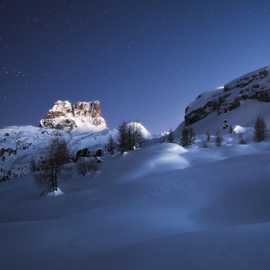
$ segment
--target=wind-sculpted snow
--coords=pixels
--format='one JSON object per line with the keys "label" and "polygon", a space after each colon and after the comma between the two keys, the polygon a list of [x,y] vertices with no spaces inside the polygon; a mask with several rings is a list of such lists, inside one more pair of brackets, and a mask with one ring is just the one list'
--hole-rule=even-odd
{"label": "wind-sculpted snow", "polygon": [[0,269],[48,269],[48,265],[53,265],[55,269],[140,269],[183,269],[187,270],[194,269],[246,269],[269,269],[270,265],[269,251],[270,241],[270,181],[270,143],[266,142],[261,144],[214,147],[206,149],[196,147],[186,150],[176,144],[159,144],[129,153],[123,156],[119,155],[107,160],[102,166],[101,173],[93,177],[80,177],[75,174],[66,175],[60,185],[63,195],[56,197],[39,197],[39,193],[30,176],[18,181],[6,182],[0,185],[0,248],[1,252]]}

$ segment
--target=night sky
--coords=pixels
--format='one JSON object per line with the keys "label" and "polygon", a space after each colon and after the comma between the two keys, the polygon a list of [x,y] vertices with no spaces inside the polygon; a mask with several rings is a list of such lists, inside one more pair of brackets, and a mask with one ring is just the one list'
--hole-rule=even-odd
{"label": "night sky", "polygon": [[270,1],[233,0],[217,1],[145,0],[141,1],[117,0],[106,1],[100,0],[0,0],[0,127],[18,124],[37,124],[56,100],[61,99],[73,101],[86,100],[100,100],[102,104],[103,114],[110,127],[114,127],[124,120],[139,120],[153,132],[174,128],[182,121],[185,106],[194,99],[200,92],[213,89],[242,74],[270,64]]}

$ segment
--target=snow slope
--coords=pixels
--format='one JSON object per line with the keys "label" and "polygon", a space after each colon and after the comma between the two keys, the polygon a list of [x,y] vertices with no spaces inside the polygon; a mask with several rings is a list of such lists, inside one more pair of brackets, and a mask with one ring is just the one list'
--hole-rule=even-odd
{"label": "snow slope", "polygon": [[219,148],[213,147],[203,149],[195,147],[187,150],[175,144],[158,144],[121,156],[117,156],[104,162],[100,173],[93,178],[88,177],[82,178],[71,172],[65,176],[60,186],[64,196],[40,198],[39,193],[30,176],[18,181],[3,182],[0,186],[0,248],[1,252],[0,269],[62,269],[183,269],[187,270],[192,269],[269,269],[270,265],[269,249],[270,245],[270,184],[269,180],[270,170],[270,142],[260,144],[240,145],[227,144]]}

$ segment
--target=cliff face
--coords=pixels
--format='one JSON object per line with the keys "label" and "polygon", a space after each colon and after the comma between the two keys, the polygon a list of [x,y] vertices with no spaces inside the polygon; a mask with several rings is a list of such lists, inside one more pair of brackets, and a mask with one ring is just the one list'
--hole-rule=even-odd
{"label": "cliff face", "polygon": [[72,105],[69,101],[57,101],[54,105],[49,111],[46,117],[40,121],[40,125],[45,128],[68,129],[75,129],[77,128],[95,130],[99,131],[103,129],[107,128],[106,121],[101,115],[101,106],[99,101],[82,102],[78,102]]}

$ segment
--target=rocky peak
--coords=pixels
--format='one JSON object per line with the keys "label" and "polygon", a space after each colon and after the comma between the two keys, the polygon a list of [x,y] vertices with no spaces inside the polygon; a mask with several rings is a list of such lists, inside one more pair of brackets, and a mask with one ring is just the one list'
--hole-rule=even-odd
{"label": "rocky peak", "polygon": [[40,126],[46,128],[50,128],[65,129],[63,128],[72,129],[79,128],[97,130],[97,131],[107,128],[106,123],[104,119],[101,115],[101,106],[99,101],[82,102],[78,102],[72,105],[69,101],[64,101],[58,100],[49,111],[46,117],[40,121]]}

